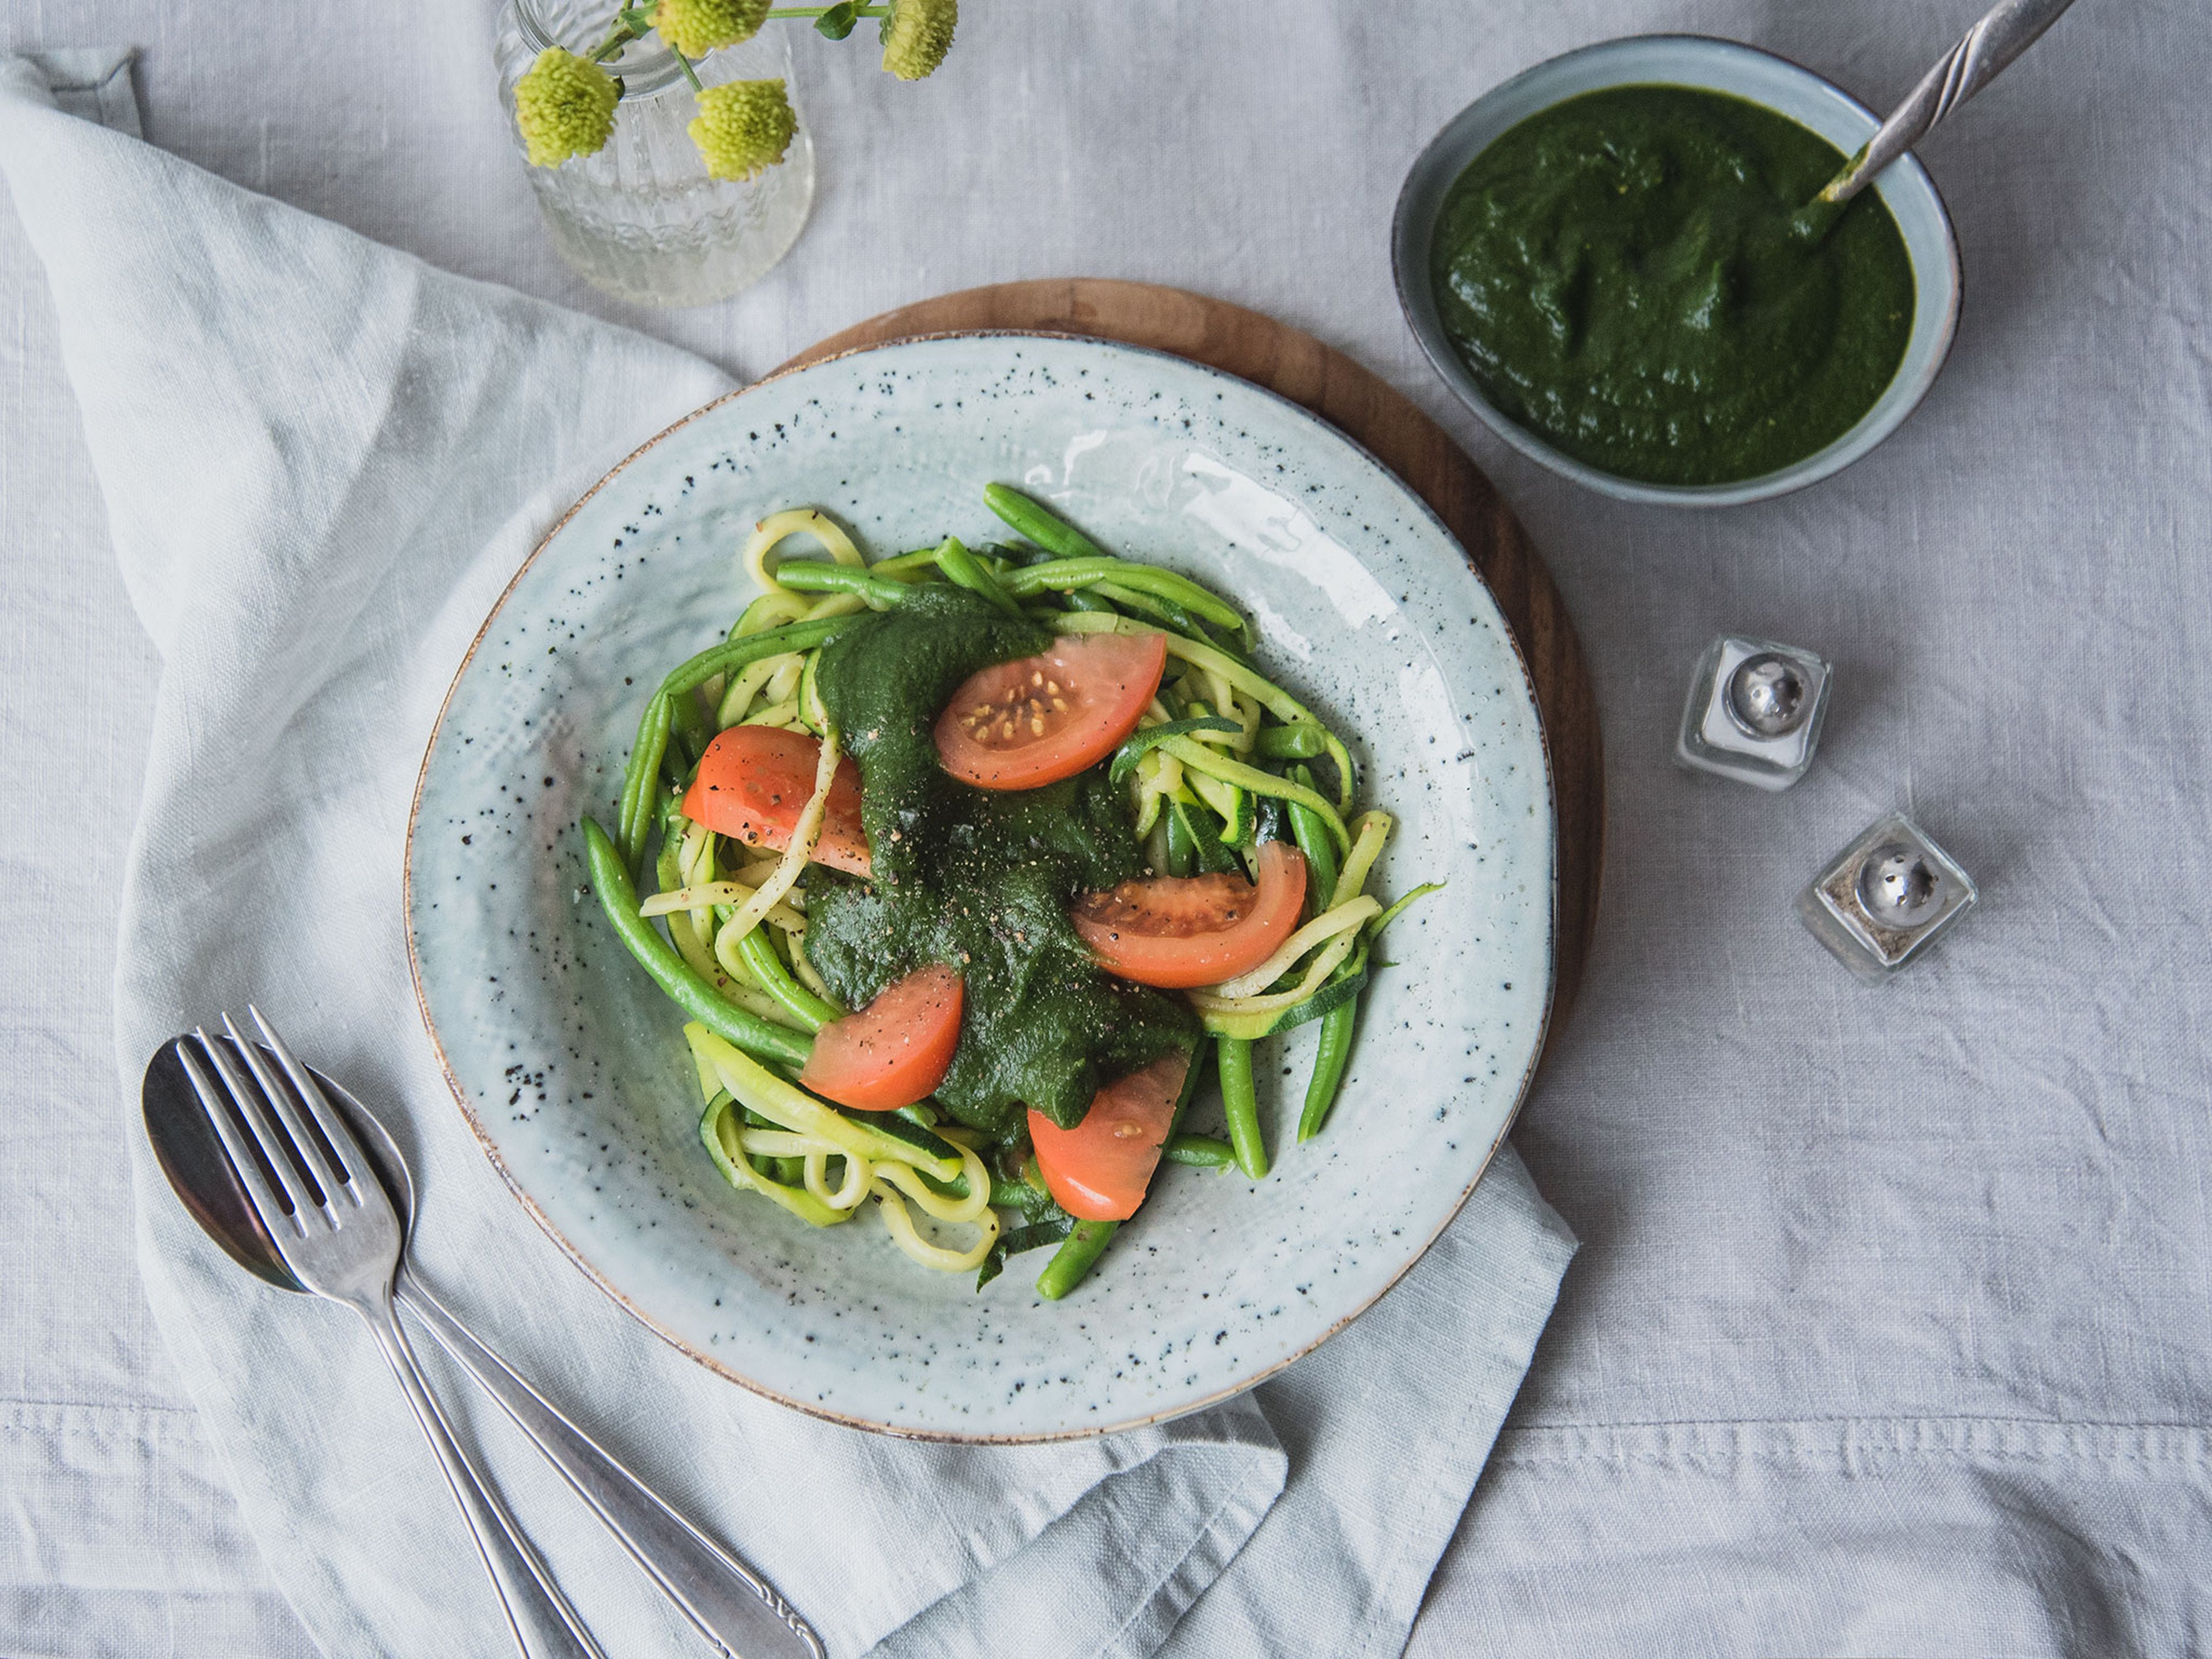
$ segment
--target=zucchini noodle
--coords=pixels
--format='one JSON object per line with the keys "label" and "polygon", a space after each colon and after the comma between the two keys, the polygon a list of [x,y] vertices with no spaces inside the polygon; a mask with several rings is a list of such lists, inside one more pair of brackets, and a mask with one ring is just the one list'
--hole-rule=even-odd
{"label": "zucchini noodle", "polygon": [[829,1206],[804,1188],[794,1188],[766,1178],[753,1168],[743,1146],[731,1129],[737,1115],[728,1093],[719,1093],[708,1104],[701,1122],[702,1139],[720,1171],[734,1187],[759,1192],[811,1225],[819,1227],[836,1224],[849,1219],[854,1211]]}
{"label": "zucchini noodle", "polygon": [[988,1169],[975,1149],[956,1142],[962,1153],[969,1192],[964,1197],[956,1199],[931,1190],[919,1173],[908,1167],[887,1164],[878,1168],[878,1178],[891,1182],[934,1218],[954,1223],[975,1222],[989,1206],[990,1179]]}
{"label": "zucchini noodle", "polygon": [[1364,889],[1366,879],[1395,823],[1389,813],[1372,810],[1358,818],[1356,838],[1341,867],[1335,890],[1335,899],[1340,902],[1358,896]]}
{"label": "zucchini noodle", "polygon": [[1226,1001],[1246,999],[1265,990],[1311,950],[1328,939],[1361,927],[1371,917],[1380,914],[1383,907],[1372,897],[1363,896],[1336,906],[1295,931],[1278,950],[1257,967],[1212,988],[1214,995]]}
{"label": "zucchini noodle", "polygon": [[684,1028],[703,1081],[711,1081],[750,1110],[784,1128],[811,1137],[844,1154],[878,1163],[891,1160],[915,1165],[942,1180],[950,1181],[961,1173],[961,1166],[836,1112],[771,1072],[726,1041],[695,1024]]}
{"label": "zucchini noodle", "polygon": [[811,606],[805,595],[778,587],[769,590],[751,603],[739,618],[730,636],[732,641],[805,619]]}
{"label": "zucchini noodle", "polygon": [[[746,863],[734,872],[736,879],[750,887],[758,888],[774,873],[781,860],[781,854],[768,851],[758,851],[752,854]],[[804,893],[794,891],[786,896],[785,904],[803,913],[805,908]]]}
{"label": "zucchini noodle", "polygon": [[844,1181],[833,1193],[827,1186],[828,1153],[817,1150],[804,1155],[803,1182],[807,1190],[829,1207],[852,1212],[867,1194],[876,1167],[865,1159],[844,1155]]}
{"label": "zucchini noodle", "polygon": [[[641,914],[649,917],[677,911],[696,911],[709,906],[741,906],[756,896],[758,888],[733,879],[723,879],[653,895],[641,902]],[[780,902],[770,906],[763,919],[787,933],[803,933],[807,925],[805,918],[787,904]]]}
{"label": "zucchini noodle", "polygon": [[770,1130],[746,1127],[738,1132],[738,1143],[747,1153],[756,1156],[775,1158],[803,1157],[811,1152],[828,1153],[839,1150],[817,1138],[782,1130]]}
{"label": "zucchini noodle", "polygon": [[899,1190],[882,1178],[880,1170],[871,1188],[879,1203],[889,1232],[900,1249],[918,1264],[942,1272],[969,1272],[979,1267],[1000,1235],[1000,1223],[996,1212],[986,1206],[975,1222],[980,1232],[976,1243],[966,1251],[953,1251],[924,1240],[915,1228]]}
{"label": "zucchini noodle", "polygon": [[1183,783],[1181,763],[1156,748],[1139,758],[1134,770],[1137,805],[1137,818],[1133,832],[1141,841],[1157,823],[1165,799],[1176,793]]}
{"label": "zucchini noodle", "polygon": [[744,719],[740,724],[750,726],[793,727],[798,724],[799,705],[796,698],[790,698],[764,708]]}
{"label": "zucchini noodle", "polygon": [[1270,1013],[1293,1007],[1309,999],[1334,969],[1350,956],[1357,939],[1356,932],[1340,934],[1314,957],[1299,984],[1286,992],[1235,999],[1202,991],[1189,992],[1190,1001],[1203,1013],[1224,1015]]}
{"label": "zucchini noodle", "polygon": [[764,594],[782,591],[768,561],[768,555],[784,539],[799,533],[812,534],[838,564],[864,568],[866,561],[844,530],[818,508],[806,507],[777,512],[759,521],[744,547],[741,557],[746,573]]}
{"label": "zucchini noodle", "polygon": [[[678,879],[684,888],[690,888],[704,877],[711,881],[714,866],[715,836],[701,823],[692,821],[684,827],[676,860]],[[678,908],[687,909],[695,933],[705,933],[712,921],[710,903],[696,901]]]}
{"label": "zucchini noodle", "polygon": [[822,739],[814,789],[793,828],[787,847],[773,873],[738,909],[717,936],[717,955],[721,955],[721,938],[731,935],[733,943],[752,931],[790,890],[807,865],[820,831],[841,755],[839,739],[834,728]]}
{"label": "zucchini noodle", "polygon": [[[816,995],[827,1000],[832,996],[830,988],[806,957],[804,946],[805,932],[803,927],[789,932],[787,940],[790,951],[792,969],[799,981]],[[770,921],[775,919],[771,912]]]}
{"label": "zucchini noodle", "polygon": [[745,666],[726,687],[717,709],[716,722],[718,729],[738,724],[764,687],[787,665],[803,667],[803,653],[791,653],[764,657]]}

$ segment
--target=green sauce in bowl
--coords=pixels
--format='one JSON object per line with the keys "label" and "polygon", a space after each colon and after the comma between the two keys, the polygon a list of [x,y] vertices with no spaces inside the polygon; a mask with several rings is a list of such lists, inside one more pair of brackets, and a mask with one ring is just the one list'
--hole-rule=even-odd
{"label": "green sauce in bowl", "polygon": [[1884,394],[1905,355],[1917,302],[1911,263],[1895,219],[1874,190],[1862,192],[1819,237],[1793,232],[1791,218],[1846,161],[1834,145],[1787,117],[1725,94],[1671,86],[1633,84],[1593,92],[1553,106],[1511,127],[1474,158],[1446,194],[1432,240],[1431,275],[1437,311],[1453,346],[1495,408],[1570,457],[1621,477],[1667,485],[1720,485],[1778,471],[1821,449],[1853,427]]}

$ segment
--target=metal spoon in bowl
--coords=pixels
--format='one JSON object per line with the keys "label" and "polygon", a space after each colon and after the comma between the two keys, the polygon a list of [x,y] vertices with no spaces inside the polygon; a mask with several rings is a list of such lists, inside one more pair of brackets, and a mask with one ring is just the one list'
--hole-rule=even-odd
{"label": "metal spoon in bowl", "polygon": [[1913,148],[1950,113],[1991,81],[2056,21],[2074,0],[2000,0],[1940,59],[1861,149],[1806,207],[1798,210],[1791,224],[1799,234],[1818,239],[1831,228],[1844,205],[1896,159]]}
{"label": "metal spoon in bowl", "polygon": [[[395,1297],[508,1413],[681,1610],[725,1651],[750,1659],[823,1659],[823,1649],[810,1627],[763,1580],[690,1524],[558,1411],[462,1325],[412,1274],[403,1250]],[[148,1066],[142,1089],[142,1107],[149,1140],[167,1179],[188,1212],[235,1261],[277,1288],[301,1291],[255,1214],[177,1056],[179,1039],[162,1046]],[[365,1106],[325,1075],[307,1068],[362,1141],[410,1237],[416,1200],[410,1170],[391,1135]]]}

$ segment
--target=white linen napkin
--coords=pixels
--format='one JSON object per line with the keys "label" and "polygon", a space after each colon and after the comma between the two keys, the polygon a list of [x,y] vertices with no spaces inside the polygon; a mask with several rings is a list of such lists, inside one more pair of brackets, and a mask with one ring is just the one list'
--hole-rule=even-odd
{"label": "white linen napkin", "polygon": [[[450,674],[509,575],[563,507],[635,441],[730,387],[713,366],[641,336],[448,274],[202,172],[140,142],[125,52],[0,58],[0,167],[49,280],[128,591],[165,660],[118,940],[116,1036],[145,1285],[161,1329],[278,1583],[326,1653],[506,1656],[511,1651],[491,1594],[398,1393],[349,1316],[252,1281],[204,1237],[170,1195],[136,1121],[142,1067],[167,1036],[255,998],[307,1054],[374,1104],[402,1142],[420,1187],[419,1268],[508,1358],[693,1518],[750,1559],[844,1655],[1397,1654],[1516,1388],[1574,1245],[1509,1149],[1419,1267],[1352,1329],[1250,1395],[1161,1427],[1061,1447],[979,1449],[897,1442],[806,1419],[720,1381],[648,1336],[568,1265],[505,1191],[453,1109],[408,989],[399,888],[405,817],[416,768]],[[449,1376],[444,1390],[521,1521],[611,1654],[702,1654],[704,1645],[498,1413]]]}

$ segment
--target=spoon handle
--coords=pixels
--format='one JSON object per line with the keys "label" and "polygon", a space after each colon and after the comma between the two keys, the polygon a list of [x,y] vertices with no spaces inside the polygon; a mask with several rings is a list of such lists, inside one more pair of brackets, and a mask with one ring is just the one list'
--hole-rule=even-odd
{"label": "spoon handle", "polygon": [[402,1270],[398,1299],[514,1420],[672,1601],[710,1639],[745,1659],[823,1659],[823,1649],[811,1628],[766,1582],[687,1521],[565,1417],[455,1318],[412,1274]]}
{"label": "spoon handle", "polygon": [[521,1659],[606,1659],[496,1497],[482,1480],[455,1438],[421,1370],[387,1295],[351,1303],[368,1324],[435,1454],[496,1589]]}
{"label": "spoon handle", "polygon": [[1822,191],[1822,199],[1835,203],[1847,202],[1895,159],[1914,147],[1954,110],[1993,79],[2068,9],[2073,0],[2002,0],[1969,29],[1963,38],[1930,69],[1909,97],[1888,118],[1850,167]]}

